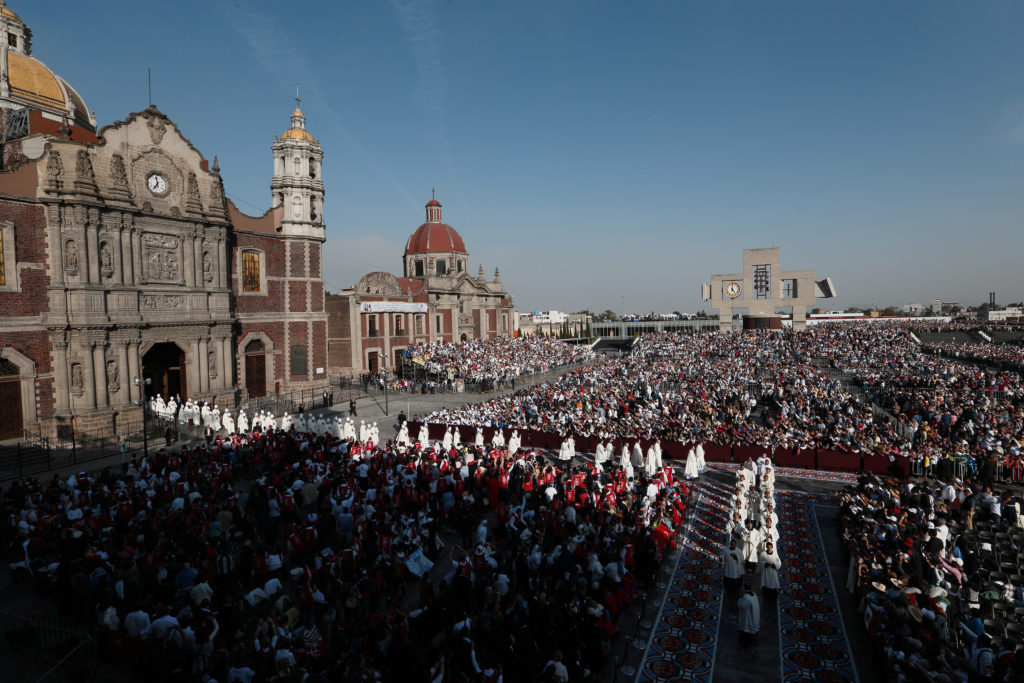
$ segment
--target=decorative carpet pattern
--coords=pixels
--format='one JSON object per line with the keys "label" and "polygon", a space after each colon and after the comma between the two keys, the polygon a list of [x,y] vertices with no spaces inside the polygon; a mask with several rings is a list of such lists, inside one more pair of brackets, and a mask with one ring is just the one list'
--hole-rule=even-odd
{"label": "decorative carpet pattern", "polygon": [[778,601],[781,660],[781,680],[785,683],[812,681],[828,683],[858,681],[857,675],[834,584],[832,580],[821,534],[816,520],[814,506],[835,504],[832,496],[776,490],[776,499],[779,518],[779,552],[783,565],[779,573],[780,589]]}
{"label": "decorative carpet pattern", "polygon": [[[776,477],[786,477],[810,479],[850,483],[855,483],[857,480],[857,474],[811,470],[779,467],[775,469]],[[740,464],[732,463],[708,463],[709,469],[715,469],[727,471],[734,471],[740,467]]]}
{"label": "decorative carpet pattern", "polygon": [[728,506],[728,492],[724,487],[702,483],[696,486],[694,498],[696,502],[685,531],[678,560],[650,638],[636,681],[640,683],[686,680],[710,682],[712,678],[724,587],[722,577],[721,557]]}

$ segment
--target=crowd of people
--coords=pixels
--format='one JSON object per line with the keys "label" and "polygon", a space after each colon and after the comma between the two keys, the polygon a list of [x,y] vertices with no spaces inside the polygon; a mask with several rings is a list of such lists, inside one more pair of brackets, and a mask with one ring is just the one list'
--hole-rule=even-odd
{"label": "crowd of people", "polygon": [[300,431],[296,421],[213,437],[207,443],[134,461],[91,478],[85,474],[15,482],[0,496],[0,545],[17,578],[54,594],[61,613],[95,621],[104,656],[135,673],[159,680],[274,681],[464,680],[479,681],[587,680],[606,663],[617,617],[652,580],[685,515],[686,487],[665,467],[628,476],[624,469],[505,447],[405,439],[381,443],[376,430],[364,424],[354,436]]}
{"label": "crowd of people", "polygon": [[529,336],[519,337],[510,336],[457,342],[425,342],[410,347],[402,353],[411,362],[421,362],[428,372],[437,376],[460,378],[468,382],[481,383],[485,381],[514,384],[515,379],[527,373],[544,372],[561,366],[589,361],[594,358],[594,353],[586,346],[569,344],[555,339]]}
{"label": "crowd of people", "polygon": [[888,680],[949,682],[960,681],[1010,682],[1024,680],[1024,572],[1020,565],[1024,544],[1024,526],[1019,495],[975,481],[948,477],[903,482],[866,476],[839,493],[841,532],[851,559],[847,587],[856,594],[864,624],[878,650]]}
{"label": "crowd of people", "polygon": [[1024,393],[1021,375],[955,359],[926,355],[906,324],[842,322],[817,325],[802,332],[689,335],[658,334],[642,336],[629,356],[595,362],[552,381],[480,403],[436,410],[423,419],[442,424],[480,424],[602,438],[617,450],[637,439],[761,446],[766,448],[827,449],[927,461],[929,467],[947,456],[977,467],[992,457],[1011,471],[1021,462],[1020,444],[1024,431],[1021,409]]}

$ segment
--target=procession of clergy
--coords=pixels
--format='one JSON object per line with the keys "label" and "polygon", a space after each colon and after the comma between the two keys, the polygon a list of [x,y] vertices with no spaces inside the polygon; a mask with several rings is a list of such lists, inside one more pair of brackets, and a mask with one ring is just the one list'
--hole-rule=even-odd
{"label": "procession of clergy", "polygon": [[311,433],[318,436],[329,435],[341,440],[353,439],[362,442],[380,443],[380,432],[376,422],[369,424],[361,420],[358,429],[350,417],[343,419],[339,416],[321,414],[317,415],[300,413],[295,415],[284,413],[279,419],[268,411],[259,411],[250,419],[243,407],[235,418],[227,408],[222,412],[218,405],[198,404],[190,400],[181,403],[173,397],[166,401],[158,394],[149,401],[152,413],[167,420],[176,420],[181,424],[203,425],[213,435],[224,433],[228,435],[245,434],[254,431],[266,432],[277,430],[288,432],[294,428],[297,433]]}
{"label": "procession of clergy", "polygon": [[[778,516],[775,511],[774,470],[768,457],[763,455],[756,462],[749,460],[737,470],[735,491],[731,497],[731,517],[726,527],[728,547],[723,551],[726,587],[735,591],[747,573],[759,570],[762,593],[769,600],[776,600],[779,588],[778,572],[782,564],[776,549],[779,535],[777,530]],[[760,603],[750,580],[744,582],[741,596],[738,601],[740,638],[741,645],[750,645],[760,629]]]}

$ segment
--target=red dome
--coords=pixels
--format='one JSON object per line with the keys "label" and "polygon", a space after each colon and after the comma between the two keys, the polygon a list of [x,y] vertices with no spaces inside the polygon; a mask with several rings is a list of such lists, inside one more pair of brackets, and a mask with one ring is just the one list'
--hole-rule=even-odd
{"label": "red dome", "polygon": [[467,254],[463,240],[456,230],[447,224],[436,222],[427,222],[418,227],[408,240],[405,251],[406,254],[436,253],[443,253],[454,252]]}
{"label": "red dome", "polygon": [[427,206],[436,206],[440,207],[441,206],[440,202],[435,199],[431,199],[426,205]]}

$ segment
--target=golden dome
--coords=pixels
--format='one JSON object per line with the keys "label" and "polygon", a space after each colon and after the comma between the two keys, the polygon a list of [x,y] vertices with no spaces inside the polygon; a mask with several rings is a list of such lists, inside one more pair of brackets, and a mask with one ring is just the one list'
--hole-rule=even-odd
{"label": "golden dome", "polygon": [[288,139],[295,140],[303,140],[311,143],[315,142],[313,137],[307,130],[299,128],[290,128],[281,135],[282,140]]}
{"label": "golden dome", "polygon": [[23,23],[19,16],[5,6],[1,6],[0,9],[0,15],[19,22],[19,23]]}
{"label": "golden dome", "polygon": [[30,56],[11,51],[8,53],[9,67],[9,81],[11,98],[27,104],[60,112],[66,111],[66,101],[64,92],[60,86],[57,76],[41,62]]}

